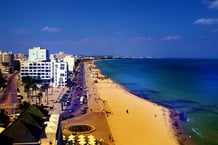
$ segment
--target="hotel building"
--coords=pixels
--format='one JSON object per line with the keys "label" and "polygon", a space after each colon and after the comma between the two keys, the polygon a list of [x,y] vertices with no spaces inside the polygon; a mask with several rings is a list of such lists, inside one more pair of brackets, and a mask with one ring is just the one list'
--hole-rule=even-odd
{"label": "hotel building", "polygon": [[39,47],[35,47],[30,49],[29,50],[29,59],[25,61],[21,62],[21,66],[20,75],[21,78],[25,76],[38,77],[40,77],[41,80],[45,82],[50,83],[51,86],[55,87],[62,86],[66,86],[67,77],[68,69],[68,64],[65,62],[61,62],[56,59],[55,56],[53,56],[49,58],[49,54],[47,49]]}

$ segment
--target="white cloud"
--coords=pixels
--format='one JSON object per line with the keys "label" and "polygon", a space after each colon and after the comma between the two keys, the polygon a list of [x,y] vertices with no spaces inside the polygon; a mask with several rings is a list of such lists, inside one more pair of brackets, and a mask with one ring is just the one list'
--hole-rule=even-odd
{"label": "white cloud", "polygon": [[167,36],[162,38],[162,40],[171,41],[178,40],[182,40],[183,38],[179,35],[170,35],[172,36]]}
{"label": "white cloud", "polygon": [[218,9],[218,0],[216,0],[214,1],[209,3],[208,7],[214,9]]}
{"label": "white cloud", "polygon": [[194,20],[194,24],[206,24],[207,25],[218,24],[218,18],[206,18],[208,19],[204,18],[200,18],[202,19],[197,19],[195,22]]}
{"label": "white cloud", "polygon": [[218,0],[202,0],[202,3],[208,7],[208,8],[213,9],[218,9]]}
{"label": "white cloud", "polygon": [[61,29],[56,27],[50,27],[46,26],[42,28],[41,31],[46,32],[57,32],[61,31]]}

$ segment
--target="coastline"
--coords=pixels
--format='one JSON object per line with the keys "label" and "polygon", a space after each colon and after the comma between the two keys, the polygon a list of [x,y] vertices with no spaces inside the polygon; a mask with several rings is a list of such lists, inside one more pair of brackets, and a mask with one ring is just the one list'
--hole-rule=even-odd
{"label": "coastline", "polygon": [[95,73],[98,72],[97,75],[98,77],[95,84],[97,96],[104,102],[101,104],[102,112],[104,112],[111,130],[114,140],[117,145],[133,144],[142,145],[146,143],[150,145],[163,144],[173,145],[190,144],[186,136],[177,125],[178,125],[177,114],[172,110],[165,107],[141,98],[128,91],[122,86],[101,74],[100,69],[95,66],[93,61],[90,65],[95,69]]}

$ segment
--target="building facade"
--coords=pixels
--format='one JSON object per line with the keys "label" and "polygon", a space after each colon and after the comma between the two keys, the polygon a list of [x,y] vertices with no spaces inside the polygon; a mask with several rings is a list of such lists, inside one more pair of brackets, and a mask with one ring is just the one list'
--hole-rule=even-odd
{"label": "building facade", "polygon": [[[52,59],[48,59],[48,51],[43,49],[41,52],[42,48],[38,47],[34,47],[36,48],[32,48],[29,52],[29,60],[28,60],[21,62],[20,76],[21,78],[27,76],[29,76],[39,78],[44,82],[50,83],[51,86],[55,87],[62,86],[66,86],[66,83],[68,75],[68,64],[65,62],[59,62],[53,57]],[[36,58],[31,58],[31,56],[34,57]],[[40,52],[44,53],[42,54],[40,54]],[[45,59],[46,57],[46,61]]]}
{"label": "building facade", "polygon": [[32,47],[34,48],[30,48],[29,51],[29,62],[35,62],[44,61],[48,61],[49,59],[49,55],[48,50],[44,49],[46,48],[38,47]]}
{"label": "building facade", "polygon": [[11,53],[13,52],[6,52],[0,51],[0,67],[3,74],[6,74],[10,72],[11,70],[13,73],[14,67],[14,54]]}
{"label": "building facade", "polygon": [[68,55],[64,57],[63,60],[65,63],[66,61],[68,65],[68,69],[70,72],[74,72],[73,71],[75,67],[75,57],[71,56],[72,55]]}

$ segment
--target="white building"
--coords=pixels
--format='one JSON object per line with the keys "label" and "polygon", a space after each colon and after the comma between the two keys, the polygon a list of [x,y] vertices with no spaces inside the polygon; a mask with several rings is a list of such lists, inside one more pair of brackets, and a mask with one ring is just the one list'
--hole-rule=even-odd
{"label": "white building", "polygon": [[64,57],[63,60],[63,61],[68,63],[68,70],[71,72],[73,72],[75,65],[75,57],[70,55],[68,55]]}
{"label": "white building", "polygon": [[66,84],[68,73],[68,64],[65,62],[59,62],[57,58],[56,59],[55,55],[51,55],[50,58],[52,66],[53,80],[53,86],[66,86]]}
{"label": "white building", "polygon": [[[47,56],[48,55],[47,52],[49,51],[43,49],[41,52],[42,48],[38,48],[29,50],[29,60],[21,62],[21,66],[20,75],[21,78],[25,76],[38,77],[45,82],[50,82],[50,85],[54,86],[52,87],[62,86],[66,86],[66,83],[68,75],[68,64],[65,62],[59,62],[54,58],[56,57],[51,57],[51,61]],[[31,58],[30,56],[34,57],[36,58]],[[45,61],[45,55],[47,59]],[[39,53],[42,52],[43,54],[43,55]]]}
{"label": "white building", "polygon": [[48,50],[44,49],[46,48],[38,47],[32,47],[34,48],[30,48],[29,51],[29,62],[35,62],[44,61],[48,61],[49,55]]}
{"label": "white building", "polygon": [[20,73],[21,79],[24,76],[39,77],[43,80],[46,81],[47,79],[47,81],[51,80],[53,76],[52,75],[51,69],[52,70],[51,62],[34,62],[26,61],[21,63],[21,68]]}

